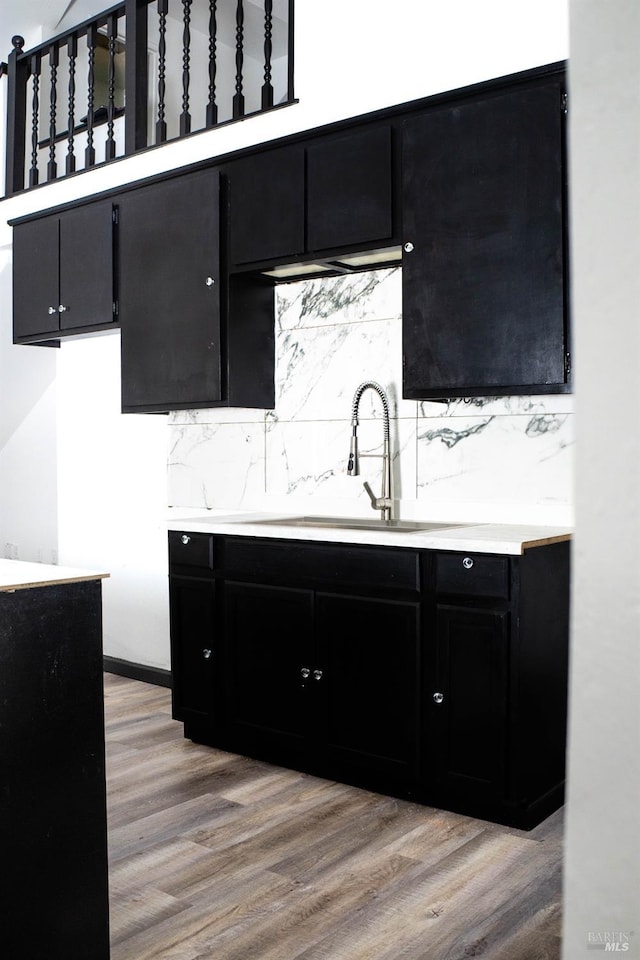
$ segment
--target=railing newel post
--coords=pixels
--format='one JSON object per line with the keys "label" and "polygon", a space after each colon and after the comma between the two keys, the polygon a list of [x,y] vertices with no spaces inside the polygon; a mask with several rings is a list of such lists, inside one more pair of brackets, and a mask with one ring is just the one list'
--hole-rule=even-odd
{"label": "railing newel post", "polygon": [[16,34],[11,41],[13,48],[8,57],[7,68],[8,95],[7,102],[6,168],[5,173],[5,190],[7,197],[24,188],[25,182],[25,165],[27,94],[27,85],[29,74],[28,60],[22,57],[24,38]]}
{"label": "railing newel post", "polygon": [[148,73],[147,69],[148,43],[148,12],[149,0],[125,0],[126,41],[125,81],[126,95],[125,118],[125,155],[131,155],[147,147],[148,99]]}

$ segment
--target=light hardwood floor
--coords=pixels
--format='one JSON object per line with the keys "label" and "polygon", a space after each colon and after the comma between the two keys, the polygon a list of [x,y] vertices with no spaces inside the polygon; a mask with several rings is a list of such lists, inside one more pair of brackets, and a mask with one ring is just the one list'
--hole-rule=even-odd
{"label": "light hardwood floor", "polygon": [[182,725],[171,719],[169,690],[105,673],[112,960],[462,960],[557,960],[560,956],[562,836],[562,810],[531,832],[519,831],[353,788],[191,743],[183,738]]}

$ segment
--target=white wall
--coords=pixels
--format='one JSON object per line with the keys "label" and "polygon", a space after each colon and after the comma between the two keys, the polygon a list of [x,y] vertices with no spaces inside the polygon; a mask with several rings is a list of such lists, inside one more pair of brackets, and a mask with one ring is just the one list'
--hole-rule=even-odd
{"label": "white wall", "polygon": [[565,872],[565,913],[563,957],[567,960],[591,956],[588,943],[617,938],[626,957],[640,957],[640,406],[638,395],[640,373],[640,9],[637,0],[571,0],[570,136],[572,201],[573,321],[575,342],[577,429],[576,492],[576,533],[574,555],[568,797]]}
{"label": "white wall", "polygon": [[[58,546],[55,529],[50,529],[44,543],[42,515],[54,516],[50,504],[57,481],[59,562],[109,568],[113,578],[105,586],[105,653],[159,667],[169,667],[168,621],[164,544],[160,555],[158,523],[167,507],[166,466],[169,437],[166,418],[120,416],[117,404],[117,359],[113,340],[107,337],[68,343],[43,360],[41,348],[11,345],[8,282],[5,278],[0,308],[4,360],[10,367],[48,363],[43,379],[57,375],[57,408],[54,391],[46,393],[46,405],[37,413],[38,443],[18,405],[19,429],[25,439],[9,457],[0,451],[3,504],[0,543],[16,542],[24,559],[37,559],[39,547],[47,558]],[[567,3],[556,0],[489,0],[480,6],[473,0],[450,3],[401,0],[390,6],[386,0],[326,0],[324,4],[296,3],[295,93],[299,103],[272,113],[196,136],[3,201],[1,210],[0,246],[10,250],[11,234],[5,220],[148,176],[167,168],[228,152],[246,145],[459,86],[565,58],[568,53]],[[38,498],[13,481],[18,465],[23,474],[38,477]],[[17,403],[4,380],[0,385],[0,407]],[[78,450],[91,452],[79,466]],[[10,34],[0,41],[10,48]],[[371,376],[377,362],[372,355]]]}

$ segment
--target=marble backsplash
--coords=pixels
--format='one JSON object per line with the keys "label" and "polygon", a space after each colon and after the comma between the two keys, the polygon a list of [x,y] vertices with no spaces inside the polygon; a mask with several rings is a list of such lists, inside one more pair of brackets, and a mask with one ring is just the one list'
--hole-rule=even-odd
{"label": "marble backsplash", "polygon": [[[286,284],[276,287],[276,401],[274,410],[212,409],[176,412],[169,416],[170,448],[168,463],[168,503],[174,507],[333,513],[369,516],[372,508],[361,483],[367,478],[379,495],[381,459],[363,459],[361,477],[346,477],[353,393],[362,381],[375,380],[389,395],[396,517],[572,524],[573,397],[565,395],[418,402],[402,399],[401,268]],[[382,443],[381,403],[374,391],[366,390],[359,406],[359,444],[361,453],[379,454]]]}

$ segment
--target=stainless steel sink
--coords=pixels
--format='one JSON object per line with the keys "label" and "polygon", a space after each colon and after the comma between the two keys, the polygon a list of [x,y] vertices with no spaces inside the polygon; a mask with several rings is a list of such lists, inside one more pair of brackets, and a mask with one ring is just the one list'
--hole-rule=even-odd
{"label": "stainless steel sink", "polygon": [[322,516],[299,516],[301,517],[273,518],[251,521],[260,525],[269,525],[364,530],[398,532],[415,532],[447,528],[453,528],[461,525],[444,522],[424,522],[408,520],[389,520]]}

